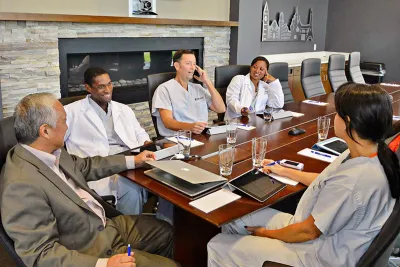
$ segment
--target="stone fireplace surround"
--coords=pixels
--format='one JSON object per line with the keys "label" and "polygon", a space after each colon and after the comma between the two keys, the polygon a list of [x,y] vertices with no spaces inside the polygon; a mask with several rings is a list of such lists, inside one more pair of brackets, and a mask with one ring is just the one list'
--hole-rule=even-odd
{"label": "stone fireplace surround", "polygon": [[[199,37],[204,38],[204,45],[203,64],[210,78],[214,81],[214,72],[215,66],[229,65],[229,55],[230,27],[208,26],[157,25],[133,24],[88,23],[68,22],[10,21],[0,21],[0,84],[4,117],[11,116],[15,106],[21,98],[29,94],[40,92],[50,92],[60,98],[60,74],[58,42],[59,38],[123,37],[127,38],[146,37]],[[151,136],[155,135],[147,101],[130,105],[141,124]]]}

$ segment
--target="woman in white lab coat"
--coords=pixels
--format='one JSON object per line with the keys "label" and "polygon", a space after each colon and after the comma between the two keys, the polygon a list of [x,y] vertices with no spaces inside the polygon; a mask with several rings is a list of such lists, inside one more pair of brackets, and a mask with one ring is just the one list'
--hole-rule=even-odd
{"label": "woman in white lab coat", "polygon": [[259,56],[252,60],[249,74],[245,75],[238,75],[234,77],[227,88],[226,97],[227,110],[225,114],[225,119],[229,119],[241,116],[247,116],[253,112],[263,111],[266,105],[275,108],[282,108],[284,104],[284,96],[280,82],[268,73],[269,63],[265,57]]}

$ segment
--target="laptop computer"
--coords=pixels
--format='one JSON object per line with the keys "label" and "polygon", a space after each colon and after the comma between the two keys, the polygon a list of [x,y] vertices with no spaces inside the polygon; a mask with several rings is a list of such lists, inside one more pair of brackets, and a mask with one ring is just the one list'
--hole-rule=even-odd
{"label": "laptop computer", "polygon": [[192,199],[197,198],[214,189],[218,189],[227,183],[227,179],[182,161],[175,160],[171,161],[167,161],[151,161],[146,163],[156,168],[144,172],[146,175],[162,183],[167,185],[188,196]]}
{"label": "laptop computer", "polygon": [[260,202],[264,202],[271,197],[286,187],[286,185],[276,180],[262,172],[254,173],[254,170],[250,170],[250,171],[228,182],[228,186],[232,187],[238,190],[255,199]]}

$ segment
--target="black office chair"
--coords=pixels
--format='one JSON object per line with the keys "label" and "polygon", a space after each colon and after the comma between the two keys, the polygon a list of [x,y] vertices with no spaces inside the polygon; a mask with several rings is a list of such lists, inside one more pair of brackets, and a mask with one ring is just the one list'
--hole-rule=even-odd
{"label": "black office chair", "polygon": [[[367,250],[357,263],[355,267],[378,267],[387,266],[391,252],[393,250],[396,239],[400,232],[400,202],[398,199],[395,204],[394,208],[391,214],[379,233],[373,241]],[[289,265],[286,265],[268,261],[265,261],[262,267],[286,267]]]}
{"label": "black office chair", "polygon": [[[226,94],[227,88],[233,77],[237,75],[246,75],[248,74],[250,70],[250,66],[248,65],[229,65],[225,66],[220,66],[215,68],[215,87],[216,89],[220,94],[226,106]],[[224,119],[224,113],[220,113],[222,114],[218,114],[218,121],[223,121]]]}
{"label": "black office chair", "polygon": [[[0,120],[0,170],[5,163],[7,154],[12,147],[18,143],[15,137],[14,126],[13,127],[14,121],[14,117],[8,117]],[[2,222],[0,219],[0,241],[2,245],[16,264],[18,266],[26,266],[15,251],[14,247],[14,243],[12,239],[10,239],[5,230],[2,224]],[[1,212],[0,217],[1,219]]]}
{"label": "black office chair", "polygon": [[360,52],[351,52],[349,56],[349,66],[348,73],[351,80],[352,81],[356,83],[364,83],[365,85],[365,81],[361,72],[360,65]]}
{"label": "black office chair", "polygon": [[316,58],[307,59],[302,61],[301,72],[301,83],[304,93],[304,94],[307,99],[315,96],[322,95],[326,94],[322,83],[321,76],[321,60]]}
{"label": "black office chair", "polygon": [[345,57],[344,55],[336,54],[332,54],[334,55],[330,55],[328,65],[328,75],[329,81],[334,92],[343,84],[347,82],[347,80],[345,72]]}
{"label": "black office chair", "polygon": [[272,63],[270,64],[268,72],[274,77],[278,79],[279,79],[280,82],[283,90],[284,96],[284,101],[285,103],[294,102],[294,100],[289,86],[288,79],[288,74],[289,70],[288,63],[284,62],[275,62],[277,63]]}
{"label": "black office chair", "polygon": [[80,95],[78,96],[68,97],[59,99],[60,103],[64,106],[74,102],[82,99],[86,97],[86,95]]}
{"label": "black office chair", "polygon": [[[155,91],[159,85],[169,80],[174,78],[177,74],[174,72],[168,72],[164,73],[152,74],[147,76],[147,80],[149,96],[149,103],[150,115],[152,112],[152,99]],[[152,118],[157,137],[161,137],[158,131],[157,123],[157,119],[156,117],[152,115]]]}

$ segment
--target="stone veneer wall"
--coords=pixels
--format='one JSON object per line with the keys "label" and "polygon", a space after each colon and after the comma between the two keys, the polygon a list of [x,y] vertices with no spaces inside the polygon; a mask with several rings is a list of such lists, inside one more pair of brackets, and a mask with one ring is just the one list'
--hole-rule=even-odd
{"label": "stone veneer wall", "polygon": [[[0,21],[0,79],[2,94],[4,117],[11,116],[15,106],[21,98],[28,94],[40,92],[50,92],[60,98],[60,80],[58,38],[120,37],[204,37],[204,67],[212,81],[214,80],[214,67],[229,64],[229,53],[230,27],[177,26],[173,25],[152,25],[118,24],[55,22],[34,22]],[[130,105],[142,125],[151,136],[155,135],[147,101]],[[209,117],[215,118],[215,114]]]}

